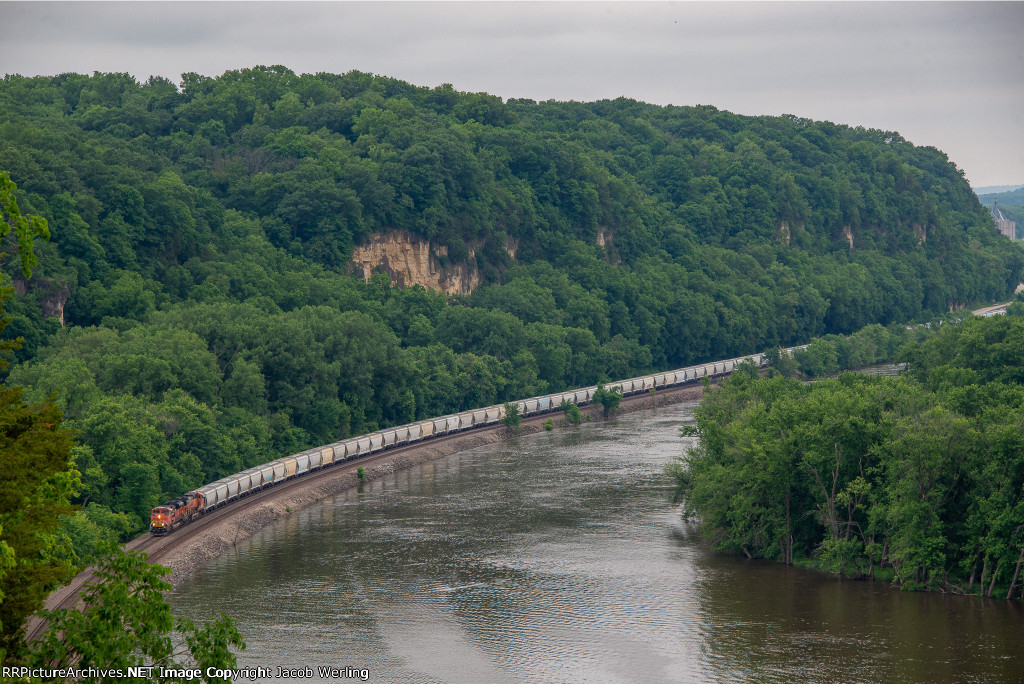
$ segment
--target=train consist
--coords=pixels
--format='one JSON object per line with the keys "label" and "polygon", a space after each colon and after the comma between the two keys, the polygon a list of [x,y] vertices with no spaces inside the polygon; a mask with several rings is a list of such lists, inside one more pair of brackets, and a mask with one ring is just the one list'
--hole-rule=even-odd
{"label": "train consist", "polygon": [[[317,470],[396,447],[495,424],[504,416],[504,405],[488,407],[421,421],[382,430],[311,449],[242,471],[201,487],[152,510],[150,531],[153,535],[162,536],[208,512],[263,489]],[[749,360],[759,367],[766,365],[764,354],[744,357],[608,383],[606,389],[619,389],[624,397],[658,389],[683,385],[730,373],[740,361]],[[592,386],[584,388],[517,401],[520,416],[529,417],[559,410],[564,401],[582,405],[590,404],[597,388]]]}
{"label": "train consist", "polygon": [[150,532],[156,536],[162,536],[167,534],[176,527],[185,524],[202,515],[205,510],[205,498],[195,490],[185,494],[159,507],[152,509]]}

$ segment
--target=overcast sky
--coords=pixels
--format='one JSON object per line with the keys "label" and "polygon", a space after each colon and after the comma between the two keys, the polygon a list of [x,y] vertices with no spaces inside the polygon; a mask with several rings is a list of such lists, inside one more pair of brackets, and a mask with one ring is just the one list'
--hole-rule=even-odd
{"label": "overcast sky", "polygon": [[130,72],[142,80],[155,73],[179,82],[183,71],[219,76],[224,70],[279,63],[299,73],[359,70],[396,77],[422,86],[452,83],[459,90],[538,99],[591,100],[624,96],[658,104],[708,104],[740,114],[790,114],[900,132],[912,143],[942,148],[976,186],[1024,183],[1024,3],[740,3],[454,2],[310,3],[0,2],[0,72],[33,75],[102,71]]}

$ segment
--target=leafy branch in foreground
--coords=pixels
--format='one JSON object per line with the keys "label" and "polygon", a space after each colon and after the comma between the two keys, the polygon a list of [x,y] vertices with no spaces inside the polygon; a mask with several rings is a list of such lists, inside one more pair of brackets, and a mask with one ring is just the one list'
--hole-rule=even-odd
{"label": "leafy branch in foreground", "polygon": [[49,242],[50,234],[47,220],[43,217],[32,215],[22,215],[19,208],[14,193],[18,189],[7,171],[0,170],[0,237],[5,236],[13,229],[18,241],[20,261],[23,275],[30,277],[32,272],[32,268],[37,265],[37,258],[34,253],[33,242],[37,236]]}
{"label": "leafy branch in foreground", "polygon": [[[175,619],[162,594],[172,587],[161,578],[171,570],[147,563],[145,555],[130,553],[112,545],[99,563],[93,580],[82,593],[83,610],[41,611],[41,615],[48,623],[48,628],[38,647],[28,655],[28,664],[34,667],[110,670],[150,666],[175,669],[198,666],[204,682],[227,681],[206,676],[207,668],[230,669],[236,666],[236,658],[230,647],[245,649],[245,644],[232,619],[225,615],[199,629],[186,618]],[[114,680],[97,672],[93,676],[78,677],[79,682],[102,682]],[[159,675],[155,669],[151,681],[173,681]]]}
{"label": "leafy branch in foreground", "polygon": [[60,516],[73,512],[70,499],[80,486],[79,475],[71,460],[73,442],[71,433],[61,427],[61,412],[54,404],[28,405],[23,402],[21,388],[0,385],[0,461],[5,475],[0,479],[0,662],[7,664],[7,654],[16,654],[20,648],[23,623],[28,616],[41,607],[49,591],[72,578],[76,571],[73,555],[58,530]]}

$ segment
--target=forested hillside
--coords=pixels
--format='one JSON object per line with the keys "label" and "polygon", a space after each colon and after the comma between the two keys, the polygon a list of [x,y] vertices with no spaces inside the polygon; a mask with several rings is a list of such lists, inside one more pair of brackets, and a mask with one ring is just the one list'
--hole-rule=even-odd
{"label": "forested hillside", "polygon": [[[277,455],[385,425],[637,373],[804,341],[814,335],[917,320],[974,302],[1005,298],[1022,278],[1023,253],[999,235],[959,171],[938,150],[913,146],[896,134],[787,117],[742,117],[710,107],[658,107],[624,99],[592,103],[536,102],[426,88],[362,73],[297,75],[282,67],[257,67],[212,78],[186,73],[180,83],[115,74],[7,77],[0,84],[0,165],[18,184],[22,210],[48,218],[54,241],[38,247],[40,265],[27,283],[8,265],[19,292],[8,331],[26,338],[7,380],[38,400],[56,391],[70,427],[78,430],[83,512],[67,524],[81,550],[99,538],[141,530],[149,508],[192,487]],[[351,250],[380,233],[398,229],[429,240],[441,264],[473,263],[483,282],[467,297],[393,287],[385,275],[367,282],[349,275]]]}
{"label": "forested hillside", "polygon": [[1024,444],[1021,432],[1024,402],[1024,305],[1017,303],[1006,316],[971,319],[959,325],[948,325],[901,350],[910,367],[905,378],[883,378],[851,374],[807,384],[778,377],[762,380],[752,370],[733,375],[721,389],[707,394],[697,413],[701,443],[675,469],[680,495],[719,548],[789,563],[807,561],[841,574],[874,577],[878,569],[901,586],[1019,599],[1024,559]]}
{"label": "forested hillside", "polygon": [[1007,205],[1024,205],[1024,188],[1017,188],[1017,189],[1004,192],[983,194],[979,195],[979,199],[985,206],[992,206],[994,200],[999,202],[1000,206]]}

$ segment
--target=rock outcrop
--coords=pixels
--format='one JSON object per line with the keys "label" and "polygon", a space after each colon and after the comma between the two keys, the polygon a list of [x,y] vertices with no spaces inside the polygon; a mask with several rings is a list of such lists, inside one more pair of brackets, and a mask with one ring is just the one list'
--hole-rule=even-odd
{"label": "rock outcrop", "polygon": [[[789,221],[784,219],[779,221],[776,227],[776,237],[777,241],[787,246],[790,244],[791,236],[791,227]],[[805,226],[801,223],[798,227],[802,229]]]}
{"label": "rock outcrop", "polygon": [[602,226],[598,228],[597,237],[597,244],[603,249],[605,258],[608,262],[614,265],[622,264],[614,244],[615,232],[613,229]]}
{"label": "rock outcrop", "polygon": [[418,284],[428,289],[443,291],[449,294],[469,294],[480,282],[480,275],[470,250],[470,263],[442,264],[440,257],[447,257],[447,247],[443,245],[433,246],[428,240],[404,230],[396,230],[373,235],[369,244],[356,247],[353,252],[351,266],[353,271],[368,279],[377,271],[385,272],[398,287],[407,287]]}
{"label": "rock outcrop", "polygon": [[64,313],[64,307],[70,295],[70,290],[67,284],[46,278],[28,279],[16,277],[13,281],[14,288],[17,293],[23,295],[29,293],[40,293],[39,304],[44,317],[58,319],[62,326],[65,326]]}

